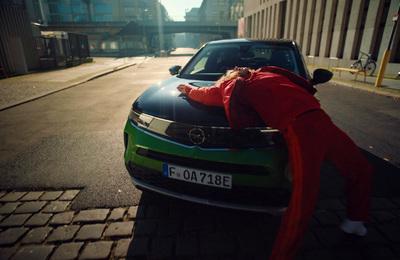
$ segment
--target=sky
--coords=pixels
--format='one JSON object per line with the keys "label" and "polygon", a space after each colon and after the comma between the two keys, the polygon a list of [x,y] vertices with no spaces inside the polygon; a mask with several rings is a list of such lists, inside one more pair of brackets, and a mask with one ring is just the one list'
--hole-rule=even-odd
{"label": "sky", "polygon": [[163,4],[167,11],[170,17],[175,21],[184,21],[184,17],[186,13],[185,10],[189,11],[194,7],[200,7],[202,3],[203,0],[161,0],[162,5]]}

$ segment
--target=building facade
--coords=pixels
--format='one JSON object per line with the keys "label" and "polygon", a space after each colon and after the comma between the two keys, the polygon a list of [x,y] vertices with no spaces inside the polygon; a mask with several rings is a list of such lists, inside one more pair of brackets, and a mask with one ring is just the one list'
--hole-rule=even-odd
{"label": "building facade", "polygon": [[[282,38],[295,40],[299,45],[308,64],[327,68],[336,67],[349,67],[361,56],[360,52],[369,53],[377,63],[377,74],[385,50],[389,47],[389,40],[393,30],[393,17],[397,12],[400,0],[244,0],[244,25],[245,37],[262,39],[263,38]],[[397,29],[394,35],[389,62],[386,69],[385,75],[396,76],[400,69],[400,29]]]}
{"label": "building facade", "polygon": [[165,20],[168,20],[168,15],[165,9],[158,0],[26,0],[28,1],[32,1],[37,18],[49,23],[64,22],[120,22],[141,21],[145,19],[153,21],[159,17]]}
{"label": "building facade", "polygon": [[[65,31],[83,34],[88,34],[90,51],[92,56],[131,56],[140,54],[155,49],[155,45],[161,39],[151,39],[145,36],[143,24],[147,23],[169,21],[169,17],[165,7],[161,4],[159,0],[25,0],[29,6],[33,6],[30,10],[31,21],[32,20],[42,24],[41,30],[46,31]],[[129,33],[118,34],[129,22],[131,24]],[[161,37],[163,42],[170,39],[168,37]]]}
{"label": "building facade", "polygon": [[202,4],[199,11],[200,21],[237,21],[241,17],[243,17],[243,6],[244,0],[203,0]]}
{"label": "building facade", "polygon": [[189,11],[186,11],[185,17],[185,21],[193,21],[198,22],[200,20],[199,16],[199,12],[200,8],[193,8]]}
{"label": "building facade", "polygon": [[11,75],[26,74],[30,71],[39,69],[40,67],[37,47],[35,43],[34,34],[29,18],[28,13],[23,2],[15,0],[2,0],[0,3],[0,63],[1,69],[0,74],[0,78]]}

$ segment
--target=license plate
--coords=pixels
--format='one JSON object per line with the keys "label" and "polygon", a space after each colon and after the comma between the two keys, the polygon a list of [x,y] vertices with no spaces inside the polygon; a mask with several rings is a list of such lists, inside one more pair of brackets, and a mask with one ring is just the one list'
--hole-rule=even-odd
{"label": "license plate", "polygon": [[198,184],[216,187],[230,189],[232,188],[232,176],[228,174],[224,174],[206,171],[190,168],[173,165],[167,164],[163,164],[163,176],[169,178],[175,179]]}

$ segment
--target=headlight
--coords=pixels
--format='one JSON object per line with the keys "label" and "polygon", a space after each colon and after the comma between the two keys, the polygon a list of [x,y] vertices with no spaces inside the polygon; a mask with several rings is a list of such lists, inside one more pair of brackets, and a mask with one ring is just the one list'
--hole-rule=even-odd
{"label": "headlight", "polygon": [[153,121],[154,117],[143,113],[138,113],[132,110],[131,111],[128,117],[131,123],[143,128],[148,128],[152,121]]}
{"label": "headlight", "polygon": [[130,122],[139,127],[143,128],[156,134],[159,135],[166,137],[168,136],[167,131],[172,122],[172,121],[161,119],[147,114],[135,112],[136,111],[131,110],[129,117]]}

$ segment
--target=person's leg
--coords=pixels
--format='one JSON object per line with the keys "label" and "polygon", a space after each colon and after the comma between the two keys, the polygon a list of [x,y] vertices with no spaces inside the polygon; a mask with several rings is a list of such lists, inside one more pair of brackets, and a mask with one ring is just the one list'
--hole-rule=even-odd
{"label": "person's leg", "polygon": [[296,132],[291,125],[285,134],[285,139],[289,148],[290,166],[293,179],[292,182],[292,193],[289,205],[281,221],[281,225],[271,254],[269,259],[294,259],[314,211],[319,191],[320,169],[322,162],[324,152],[319,150],[319,148],[324,149],[324,145],[319,145],[318,138],[314,138],[316,132],[314,132],[315,128],[310,128],[305,119],[303,124],[296,124]]}
{"label": "person's leg", "polygon": [[346,181],[345,193],[347,204],[348,219],[352,221],[367,221],[369,217],[371,202],[372,184],[374,171],[372,166],[364,156],[356,144],[351,140],[349,136],[333,124],[329,131],[329,135],[332,140],[331,145],[328,149],[325,159],[329,161],[335,165],[344,177]]}

